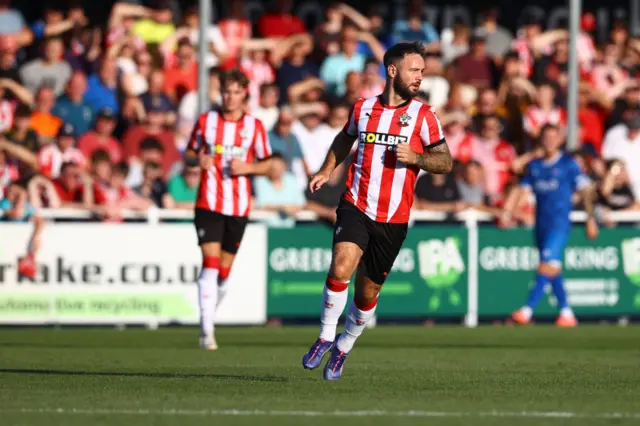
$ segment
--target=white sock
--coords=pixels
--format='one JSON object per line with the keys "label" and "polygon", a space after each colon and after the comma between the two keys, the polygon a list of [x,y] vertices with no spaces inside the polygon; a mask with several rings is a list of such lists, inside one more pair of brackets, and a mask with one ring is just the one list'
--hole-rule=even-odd
{"label": "white sock", "polygon": [[360,309],[355,305],[355,301],[352,301],[349,307],[344,332],[340,337],[336,344],[338,350],[348,353],[353,347],[357,338],[361,335],[366,325],[373,316],[374,316],[377,304],[372,307],[371,309],[364,311]]}
{"label": "white sock", "polygon": [[348,294],[348,287],[349,281],[345,282],[338,282],[328,277],[323,292],[323,302],[321,314],[321,319],[320,338],[330,342],[335,340],[337,326],[340,317],[344,311],[347,302]]}
{"label": "white sock", "polygon": [[562,316],[567,316],[572,317],[575,315],[570,307],[566,307],[561,309],[560,314]]}
{"label": "white sock", "polygon": [[217,296],[218,294],[217,302],[217,306],[219,306],[226,295],[229,287],[230,278],[229,271],[224,271],[227,273],[223,274],[222,270],[218,277],[218,285]]}
{"label": "white sock", "polygon": [[214,335],[214,324],[218,293],[218,269],[207,268],[203,268],[198,279],[198,285],[200,313],[201,337],[210,337]]}

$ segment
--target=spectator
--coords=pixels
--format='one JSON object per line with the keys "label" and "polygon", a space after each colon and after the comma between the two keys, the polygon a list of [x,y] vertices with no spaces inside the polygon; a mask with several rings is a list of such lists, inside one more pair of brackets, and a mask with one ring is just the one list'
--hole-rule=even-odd
{"label": "spectator", "polygon": [[279,89],[277,85],[273,83],[262,84],[260,88],[260,105],[252,111],[252,115],[261,120],[267,132],[270,132],[273,128],[278,119],[279,113],[278,105],[279,101]]}
{"label": "spectator", "polygon": [[293,173],[297,177],[299,184],[302,188],[306,188],[310,173],[302,152],[298,139],[291,131],[294,118],[289,108],[286,107],[281,110],[276,124],[273,130],[269,132],[269,138],[273,152],[281,154],[289,167],[288,171]]}
{"label": "spectator", "polygon": [[154,79],[158,79],[157,74],[162,75],[162,90],[164,93],[164,74],[160,69],[152,73],[153,60],[151,55],[145,51],[137,53],[130,58],[119,56],[117,60],[117,67],[122,74],[121,81],[122,89],[128,96],[140,96],[148,92],[150,84],[154,85]]}
{"label": "spectator", "polygon": [[477,103],[476,113],[472,118],[472,129],[475,133],[479,133],[482,128],[485,118],[489,116],[496,116],[499,118],[501,127],[502,127],[501,136],[504,137],[506,128],[506,121],[504,118],[505,112],[503,108],[500,108],[496,91],[492,89],[485,89],[480,91],[478,96]]}
{"label": "spectator", "polygon": [[542,83],[537,87],[535,104],[529,107],[525,112],[523,119],[523,128],[529,138],[533,140],[538,138],[541,128],[548,124],[557,126],[561,129],[561,133],[564,134],[564,130],[566,126],[567,120],[566,112],[563,108],[555,106],[554,102],[556,91],[552,83],[547,81]]}
{"label": "spectator", "polygon": [[122,221],[122,210],[129,209],[136,211],[143,211],[152,206],[152,201],[138,195],[128,188],[125,183],[128,172],[128,165],[124,162],[118,163],[112,167],[108,158],[100,154],[99,158],[93,157],[95,166],[100,170],[96,172],[99,179],[94,185],[94,195],[95,203],[97,207],[96,212],[108,221]]}
{"label": "spectator", "polygon": [[606,174],[599,187],[599,201],[602,206],[602,210],[603,222],[608,226],[615,226],[615,222],[610,218],[610,212],[614,211],[629,210],[640,210],[640,201],[636,199],[630,185],[629,175],[623,161],[615,160],[611,160],[608,165]]}
{"label": "spectator", "polygon": [[[135,188],[143,184],[144,176],[144,165],[151,163],[156,164],[161,166],[165,155],[164,147],[157,138],[148,136],[144,138],[140,143],[139,153],[139,157],[130,161],[129,172],[127,179],[127,186]],[[161,169],[161,176],[162,174],[162,167]]]}
{"label": "spectator", "polygon": [[9,163],[9,160],[7,154],[4,150],[0,149],[0,199],[4,198],[10,184],[15,181],[19,178],[19,173],[17,167]]}
{"label": "spectator", "polygon": [[457,181],[458,192],[460,195],[460,199],[467,207],[482,211],[486,211],[498,214],[499,210],[490,208],[491,203],[485,189],[482,181],[483,177],[482,165],[478,161],[471,160],[463,166],[461,179]]}
{"label": "spectator", "polygon": [[149,78],[149,84],[148,91],[141,96],[142,103],[145,111],[148,111],[152,109],[159,109],[167,112],[167,120],[165,125],[169,126],[173,126],[176,120],[175,107],[171,99],[164,92],[165,84],[164,73],[160,70],[153,70]]}
{"label": "spectator", "polygon": [[198,67],[195,54],[193,47],[188,39],[183,39],[178,42],[175,64],[166,69],[165,76],[165,92],[172,101],[178,103],[186,93],[196,90],[198,78]]}
{"label": "spectator", "polygon": [[91,186],[89,181],[85,180],[88,176],[78,164],[71,162],[67,162],[62,164],[59,177],[53,180],[53,184],[62,207],[67,208],[80,208],[87,209],[92,207]]}
{"label": "spectator", "polygon": [[143,166],[143,179],[141,185],[134,188],[134,192],[143,197],[152,201],[155,206],[159,208],[169,208],[172,204],[171,196],[167,193],[167,187],[162,177],[162,169],[158,163],[154,162],[145,162]]}
{"label": "spectator", "polygon": [[120,50],[126,46],[131,48],[132,55],[146,50],[146,44],[144,40],[134,32],[134,28],[138,19],[148,15],[148,11],[145,7],[135,4],[122,2],[114,3],[108,22],[108,31],[106,37],[106,46],[110,49],[115,47],[115,50]]}
{"label": "spectator", "polygon": [[[209,50],[205,58],[205,63],[208,68],[219,66],[225,59],[227,55],[227,46],[223,35],[218,25],[209,25],[205,39],[208,44]],[[185,24],[189,31],[188,37],[194,47],[198,45],[200,40],[199,17],[196,5],[186,10],[184,18]]]}
{"label": "spectator", "polygon": [[[359,97],[368,98],[380,95],[384,88],[385,80],[379,73],[380,65],[374,58],[368,58],[365,63],[365,68],[362,76],[361,87],[359,93]],[[382,75],[386,75],[386,71],[384,71]],[[382,67],[384,69],[383,64]]]}
{"label": "spectator", "polygon": [[162,145],[164,152],[161,164],[165,178],[171,175],[176,163],[180,161],[180,155],[175,145],[175,136],[174,132],[165,128],[166,118],[167,112],[160,106],[156,107],[153,104],[147,113],[147,120],[145,124],[131,127],[125,134],[122,142],[124,157],[129,164],[133,164],[139,161],[141,142],[150,137],[156,139]]}
{"label": "spectator", "polygon": [[420,91],[424,92],[429,101],[428,103],[435,108],[438,109],[442,108],[447,102],[450,86],[448,82],[443,76],[443,71],[441,62],[439,56],[436,54],[427,54],[425,57],[423,77],[420,87]]}
{"label": "spectator", "polygon": [[89,131],[94,121],[94,112],[90,106],[84,102],[84,95],[87,89],[87,83],[86,76],[81,72],[74,72],[67,86],[66,94],[58,98],[52,111],[52,113],[66,123],[71,123],[79,136]]}
{"label": "spectator", "polygon": [[346,89],[345,84],[347,74],[351,71],[361,72],[364,68],[365,60],[365,56],[357,52],[357,48],[359,37],[357,29],[353,26],[344,26],[341,35],[340,52],[328,56],[323,62],[320,71],[320,77],[328,86],[328,92],[333,95],[338,96],[343,95]]}
{"label": "spectator", "polygon": [[267,50],[259,45],[247,49],[243,49],[241,61],[240,60],[241,69],[248,77],[250,81],[249,86],[249,94],[248,105],[250,111],[254,109],[260,104],[260,87],[265,84],[272,84],[275,80],[275,73],[272,66],[267,59]]}
{"label": "spectator", "polygon": [[258,30],[261,35],[268,38],[285,37],[296,34],[305,33],[306,29],[304,23],[298,18],[290,13],[292,8],[292,4],[291,0],[276,0],[273,9],[262,15],[258,21]]}
{"label": "spectator", "polygon": [[283,91],[281,94],[281,104],[289,102],[287,89],[293,86],[297,83],[313,78],[317,78],[319,75],[318,67],[307,57],[311,53],[313,46],[313,40],[309,37],[300,36],[293,39],[290,47],[285,52],[285,59],[280,63],[276,63],[276,80],[277,84]]}
{"label": "spectator", "polygon": [[484,118],[481,130],[478,135],[470,140],[467,144],[459,146],[459,159],[464,163],[475,160],[480,163],[485,174],[485,186],[487,194],[491,197],[492,203],[502,199],[504,192],[504,188],[511,176],[511,164],[516,158],[516,153],[513,146],[500,138],[501,126],[499,118],[493,114]]}
{"label": "spectator", "polygon": [[0,150],[5,150],[8,155],[10,161],[17,164],[19,175],[23,177],[27,177],[33,174],[38,168],[38,162],[36,154],[39,149],[38,139],[37,135],[30,125],[31,119],[31,111],[26,105],[19,105],[16,110],[12,128],[0,137]]}
{"label": "spectator", "polygon": [[0,35],[0,78],[4,78],[12,80],[17,83],[21,83],[20,72],[19,74],[17,56],[18,45],[10,40],[12,36]]}
{"label": "spectator", "polygon": [[88,87],[84,98],[84,102],[91,107],[93,111],[100,111],[106,107],[117,113],[119,112],[119,106],[117,93],[118,83],[117,72],[115,60],[105,57],[101,62],[98,74],[91,75],[88,79]]}
{"label": "spectator", "polygon": [[135,23],[133,30],[134,34],[138,35],[146,44],[160,44],[174,33],[175,27],[172,21],[173,17],[170,2],[166,0],[155,0],[151,9],[147,9],[145,14],[146,18],[141,19]]}
{"label": "spectator", "polygon": [[487,46],[487,52],[489,56],[499,59],[503,57],[509,51],[513,38],[510,32],[506,29],[498,24],[497,18],[499,14],[499,11],[497,7],[491,7],[483,12],[481,24],[476,30],[479,33],[485,35]]}
{"label": "spectator", "polygon": [[44,220],[35,211],[28,201],[26,189],[19,184],[14,182],[8,186],[6,197],[0,201],[0,221],[33,222],[34,226],[33,232],[27,247],[27,254],[18,260],[18,273],[33,279],[35,278],[37,271],[36,257],[40,247],[40,243],[42,232],[44,225]]}
{"label": "spectator", "polygon": [[228,0],[228,16],[220,20],[219,26],[226,42],[228,55],[221,66],[222,69],[230,69],[240,67],[240,62],[239,62],[242,44],[246,40],[251,39],[252,35],[251,24],[244,14],[244,2],[241,0]]}
{"label": "spectator", "polygon": [[474,33],[470,40],[470,52],[455,59],[452,65],[452,73],[451,78],[457,82],[467,85],[472,86],[477,89],[483,89],[493,87],[496,71],[493,61],[487,56],[486,45],[486,37],[484,34]]}
{"label": "spectator", "polygon": [[607,122],[607,127],[611,128],[624,122],[624,116],[630,109],[640,109],[640,83],[637,78],[632,80],[628,80],[621,96],[614,100],[611,113]]}
{"label": "spectator", "polygon": [[327,152],[333,141],[334,131],[326,124],[322,121],[327,112],[327,106],[323,103],[313,103],[299,106],[294,110],[294,114],[300,118],[293,123],[291,130],[292,134],[295,135],[299,142],[303,153],[305,162],[308,166],[311,174],[316,173],[321,167]]}
{"label": "spectator", "polygon": [[194,208],[201,175],[201,170],[198,164],[194,164],[186,163],[182,173],[170,178],[168,184],[168,191],[175,208],[190,209]]}
{"label": "spectator", "polygon": [[629,175],[630,184],[636,200],[640,200],[640,114],[636,111],[630,111],[624,124],[620,124],[613,127],[606,133],[602,150],[602,157],[606,160],[613,160],[620,159],[625,163],[626,169]]}
{"label": "spectator", "polygon": [[466,205],[461,200],[458,188],[455,179],[452,174],[443,175],[437,174],[424,174],[418,180],[416,184],[415,193],[416,200],[415,205],[415,209],[430,210],[451,213],[457,213],[465,209]]}
{"label": "spectator", "polygon": [[456,160],[461,160],[460,146],[465,147],[469,145],[473,136],[472,134],[466,131],[467,123],[470,121],[464,111],[457,109],[458,110],[453,110],[443,115],[441,115],[440,120],[447,143],[452,156]]}
{"label": "spectator", "polygon": [[452,28],[443,30],[442,39],[440,45],[442,56],[443,65],[449,65],[458,57],[465,55],[469,52],[469,46],[471,30],[462,20],[456,20],[452,26]]}
{"label": "spectator", "polygon": [[122,148],[117,140],[112,136],[115,129],[117,117],[114,111],[107,107],[99,112],[96,118],[94,130],[90,131],[79,138],[77,147],[83,153],[86,158],[91,158],[97,150],[103,150],[107,152],[113,165],[123,158]]}
{"label": "spectator", "polygon": [[277,212],[280,214],[277,218],[269,219],[267,222],[270,226],[291,227],[295,225],[294,217],[298,212],[302,210],[305,204],[305,199],[303,191],[298,184],[294,175],[287,171],[288,166],[282,155],[275,153],[271,157],[273,162],[268,176],[259,176],[255,178],[256,207],[264,210]]}
{"label": "spectator", "polygon": [[427,50],[436,47],[439,39],[438,34],[433,25],[423,18],[422,14],[423,8],[423,2],[420,0],[412,0],[407,3],[405,13],[406,19],[397,19],[394,23],[391,37],[394,44],[400,41],[421,41],[425,43]]}
{"label": "spectator", "polygon": [[336,210],[344,193],[347,188],[345,184],[349,171],[351,161],[348,157],[344,162],[337,166],[330,176],[328,181],[323,185],[321,189],[312,193],[305,184],[305,195],[307,199],[307,203],[306,208],[318,215],[320,219],[333,223],[336,221]]}
{"label": "spectator", "polygon": [[578,106],[578,119],[581,130],[579,139],[582,145],[590,145],[596,155],[600,155],[602,143],[604,135],[604,119],[602,111],[592,106],[590,101],[592,97],[589,85],[581,84],[579,89]]}
{"label": "spectator", "polygon": [[55,99],[53,90],[48,87],[42,87],[37,91],[35,109],[31,116],[31,126],[38,136],[40,140],[41,144],[49,143],[54,139],[63,123],[61,119],[52,114],[52,111],[55,104]]}
{"label": "spectator", "polygon": [[56,179],[60,174],[63,163],[72,163],[77,165],[81,168],[87,168],[87,159],[80,150],[74,147],[76,140],[76,133],[72,124],[66,123],[60,129],[57,135],[57,143],[48,144],[41,149],[38,157],[40,172],[49,179]]}
{"label": "spectator", "polygon": [[621,88],[625,87],[629,78],[628,74],[619,64],[621,57],[621,49],[613,42],[609,42],[604,48],[602,62],[594,66],[591,76],[593,83],[593,87],[598,90],[607,93],[616,92],[621,94]]}
{"label": "spectator", "polygon": [[20,71],[20,77],[25,87],[32,92],[36,92],[40,87],[47,86],[52,88],[55,96],[61,95],[64,91],[65,87],[72,75],[72,68],[66,61],[62,59],[64,54],[64,45],[62,40],[58,38],[50,38],[44,42],[44,57],[41,59],[36,59],[25,64]]}
{"label": "spectator", "polygon": [[22,32],[26,30],[26,24],[21,12],[16,9],[11,8],[11,0],[0,0],[0,36],[13,36],[15,37]]}
{"label": "spectator", "polygon": [[[363,79],[361,73],[356,71],[351,71],[347,73],[345,80],[345,93],[341,96],[335,97],[330,101],[333,103],[343,103],[348,105],[352,107],[361,96]],[[379,95],[380,93],[373,96]]]}

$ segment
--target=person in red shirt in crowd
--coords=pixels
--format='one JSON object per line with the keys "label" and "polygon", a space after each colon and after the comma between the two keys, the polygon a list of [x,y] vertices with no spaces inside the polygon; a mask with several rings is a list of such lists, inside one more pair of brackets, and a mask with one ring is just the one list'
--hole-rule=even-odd
{"label": "person in red shirt in crowd", "polygon": [[108,152],[112,165],[122,160],[123,156],[122,149],[118,141],[112,136],[116,126],[117,117],[115,112],[109,108],[103,108],[96,117],[95,129],[87,133],[80,138],[77,145],[79,150],[83,153],[86,158],[91,158],[96,151],[103,150]]}
{"label": "person in red shirt in crowd", "polygon": [[504,188],[511,176],[511,163],[517,158],[515,149],[512,145],[500,138],[502,127],[499,117],[495,115],[487,115],[484,119],[479,134],[475,137],[459,145],[458,150],[458,159],[463,163],[474,160],[480,163],[484,169],[485,177],[485,189],[494,204],[503,198]]}
{"label": "person in red shirt in crowd", "polygon": [[604,134],[604,114],[601,110],[591,107],[590,103],[591,95],[591,91],[588,85],[581,84],[578,100],[578,120],[581,126],[580,130],[579,139],[582,146],[590,144],[597,155],[600,155]]}
{"label": "person in red shirt in crowd", "polygon": [[467,132],[466,127],[469,122],[469,119],[464,110],[459,109],[455,109],[443,115],[441,119],[440,119],[444,134],[452,156],[456,160],[460,161],[460,146],[466,147],[470,145],[473,134],[469,132]]}
{"label": "person in red shirt in crowd", "polygon": [[161,164],[163,171],[163,175],[166,179],[172,169],[179,162],[181,158],[175,143],[175,132],[164,127],[168,111],[161,105],[151,105],[147,113],[147,123],[131,127],[123,136],[123,144],[124,158],[132,167],[140,161],[140,146],[141,142],[148,138],[153,138],[160,142],[164,150],[164,154]]}
{"label": "person in red shirt in crowd", "polygon": [[179,103],[183,96],[187,93],[196,89],[198,84],[198,66],[194,49],[189,38],[179,40],[177,49],[175,63],[165,71],[165,92],[170,99],[175,103]]}
{"label": "person in red shirt in crowd", "polygon": [[252,39],[252,27],[250,22],[244,15],[244,2],[241,0],[230,0],[228,3],[228,17],[221,19],[218,24],[227,45],[227,56],[221,66],[223,70],[238,68],[240,64],[239,61],[242,44],[245,40]]}
{"label": "person in red shirt in crowd", "polygon": [[73,162],[66,162],[62,164],[59,177],[53,180],[53,184],[60,201],[61,208],[90,208],[92,203],[91,182],[84,170],[77,164]]}
{"label": "person in red shirt in crowd", "polygon": [[526,109],[523,118],[523,128],[527,135],[533,140],[537,139],[540,131],[544,125],[549,124],[554,125],[559,127],[563,133],[567,123],[567,116],[566,112],[563,108],[555,106],[556,89],[553,83],[549,81],[543,81],[537,88],[536,99],[536,103]]}
{"label": "person in red shirt in crowd", "polygon": [[262,15],[258,22],[258,32],[264,37],[269,38],[286,37],[297,34],[306,33],[307,31],[303,22],[297,17],[291,14],[292,4],[291,0],[276,0],[274,8],[270,11]]}
{"label": "person in red shirt in crowd", "polygon": [[57,143],[45,145],[38,154],[38,158],[40,173],[49,179],[54,179],[60,176],[62,165],[65,163],[73,163],[84,169],[87,165],[87,160],[83,153],[78,149],[74,147],[75,143],[75,129],[72,124],[66,123],[60,129],[57,136]]}
{"label": "person in red shirt in crowd", "polygon": [[151,207],[152,202],[138,195],[125,185],[126,179],[128,172],[128,166],[124,161],[112,166],[108,156],[102,151],[97,151],[92,160],[94,169],[93,198],[96,207],[95,211],[107,221],[113,221],[118,222],[122,221],[122,209],[129,209],[139,211],[143,211]]}

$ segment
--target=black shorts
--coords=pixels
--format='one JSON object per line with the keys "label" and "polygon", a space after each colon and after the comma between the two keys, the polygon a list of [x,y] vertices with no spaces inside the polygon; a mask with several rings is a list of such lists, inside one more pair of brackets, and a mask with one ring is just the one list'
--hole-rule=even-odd
{"label": "black shorts", "polygon": [[383,284],[393,265],[407,235],[408,224],[386,223],[374,221],[349,202],[342,200],[337,210],[337,220],[334,228],[333,245],[342,242],[351,242],[359,246],[363,253],[359,268],[363,268],[364,275],[377,284]]}
{"label": "black shorts", "polygon": [[239,248],[248,221],[248,217],[229,216],[196,207],[194,221],[198,238],[198,244],[210,243],[217,242],[221,243],[221,249],[232,254],[236,254]]}

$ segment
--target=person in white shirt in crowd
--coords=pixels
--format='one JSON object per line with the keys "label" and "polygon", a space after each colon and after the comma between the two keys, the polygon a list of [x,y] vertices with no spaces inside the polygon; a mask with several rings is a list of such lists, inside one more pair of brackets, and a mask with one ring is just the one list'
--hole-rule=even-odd
{"label": "person in white shirt in crowd", "polygon": [[274,83],[265,83],[260,88],[260,94],[259,105],[253,108],[251,114],[262,121],[266,131],[269,132],[272,130],[278,119],[279,115],[278,102],[279,104],[279,87]]}
{"label": "person in white shirt in crowd", "polygon": [[303,153],[305,162],[309,168],[309,172],[313,175],[321,168],[325,156],[329,149],[336,134],[336,130],[332,128],[322,120],[328,115],[328,106],[323,102],[314,102],[295,105],[292,109],[294,114],[298,119],[293,123],[291,131],[295,135],[299,142]]}
{"label": "person in white shirt in crowd", "polygon": [[438,110],[447,104],[450,87],[449,83],[443,75],[442,61],[439,55],[435,53],[428,53],[425,57],[424,61],[425,65],[422,81],[420,87],[420,92],[426,92],[428,95],[429,104]]}
{"label": "person in white shirt in crowd", "polygon": [[640,200],[640,111],[634,110],[630,110],[625,114],[626,118],[625,122],[617,125],[608,130],[605,136],[602,149],[602,157],[606,160],[615,160],[620,159],[624,162],[629,175],[630,183],[636,200]]}

